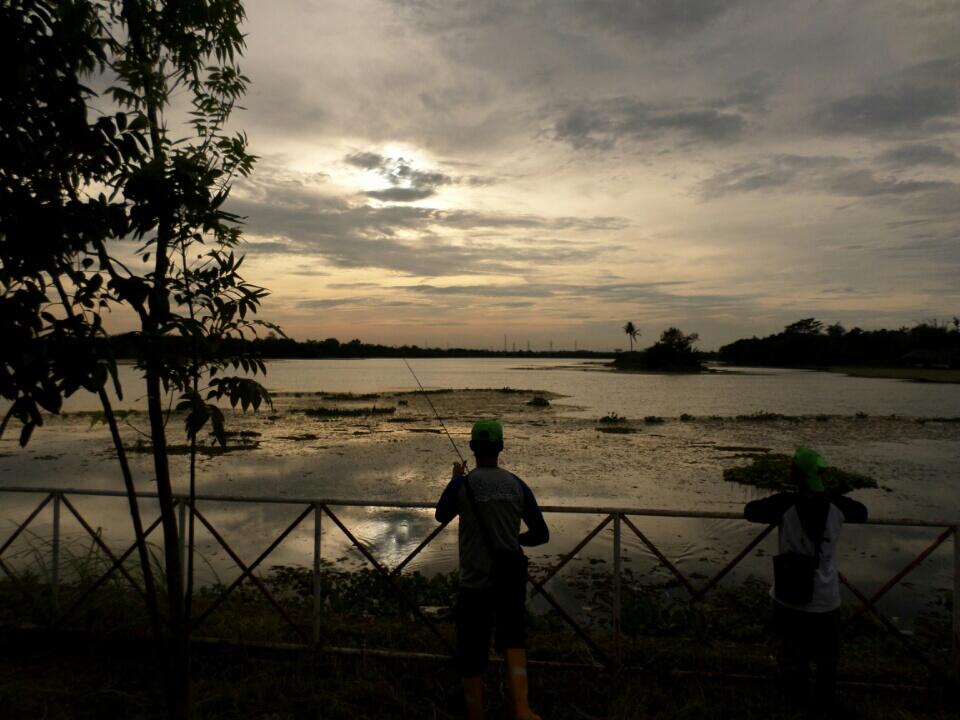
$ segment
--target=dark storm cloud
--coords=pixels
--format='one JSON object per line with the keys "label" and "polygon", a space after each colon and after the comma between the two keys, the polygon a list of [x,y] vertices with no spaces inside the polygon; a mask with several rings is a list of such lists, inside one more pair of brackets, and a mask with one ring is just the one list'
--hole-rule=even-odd
{"label": "dark storm cloud", "polygon": [[879,80],[871,90],[824,103],[812,114],[812,123],[815,129],[830,134],[854,134],[867,136],[891,133],[904,133],[943,129],[956,125],[956,115],[960,109],[960,58],[950,57],[932,60],[908,68],[887,79]]}
{"label": "dark storm cloud", "polygon": [[455,177],[442,172],[422,170],[414,167],[411,162],[401,157],[391,158],[372,152],[360,152],[346,155],[344,161],[350,165],[375,172],[388,181],[392,187],[382,190],[369,191],[364,194],[368,197],[385,202],[410,202],[425,199],[434,195],[438,187],[464,182],[472,186],[491,184],[492,180],[476,177]]}
{"label": "dark storm cloud", "polygon": [[548,283],[498,284],[443,286],[427,284],[409,286],[406,290],[412,293],[434,297],[499,298],[523,298],[534,300],[557,299],[579,301],[600,301],[604,302],[668,304],[672,307],[684,306],[721,308],[741,305],[749,295],[730,296],[698,293],[692,289],[688,281],[662,281],[643,283],[624,282],[597,284]]}
{"label": "dark storm cloud", "polygon": [[[468,272],[514,274],[518,268],[594,260],[599,252],[592,245],[550,239],[514,238],[512,233],[519,231],[565,232],[624,227],[624,222],[614,218],[546,218],[528,215],[486,214],[469,211],[443,211],[427,208],[392,205],[381,207],[353,204],[344,199],[322,195],[291,183],[276,185],[261,181],[257,184],[243,186],[247,196],[230,199],[230,210],[248,218],[246,228],[250,234],[262,237],[246,243],[247,252],[256,254],[319,256],[334,266],[346,268],[375,267],[416,275],[436,276]],[[440,236],[440,231],[454,231],[457,242]],[[605,251],[620,249],[616,243],[604,244]],[[496,240],[512,240],[508,247]]]}
{"label": "dark storm cloud", "polygon": [[717,173],[700,183],[697,191],[703,199],[713,199],[728,195],[740,193],[771,190],[805,182],[812,178],[848,165],[849,161],[844,158],[828,156],[804,156],[781,154],[739,164]]}
{"label": "dark storm cloud", "polygon": [[766,102],[773,86],[764,74],[757,73],[730,83],[728,94],[699,101],[679,100],[666,103],[653,103],[638,97],[621,97],[560,103],[553,120],[554,137],[577,148],[610,148],[620,143],[648,141],[726,145],[738,142],[750,122],[767,112]]}
{"label": "dark storm cloud", "polygon": [[890,175],[881,175],[872,170],[856,166],[848,158],[820,156],[776,155],[739,165],[717,173],[700,183],[697,189],[702,199],[712,200],[733,194],[787,189],[826,193],[844,197],[871,198],[886,196],[920,196],[956,191],[958,185],[952,181],[903,179]]}
{"label": "dark storm cloud", "polygon": [[957,187],[954,183],[943,181],[900,180],[894,177],[881,177],[868,170],[861,169],[838,173],[820,179],[821,186],[828,191],[841,196],[869,198],[869,197],[886,196],[912,195]]}
{"label": "dark storm cloud", "polygon": [[363,193],[368,197],[378,200],[388,202],[410,202],[425,199],[435,194],[435,189],[428,187],[423,188],[411,187],[392,187],[384,190],[372,191],[368,191]]}
{"label": "dark storm cloud", "polygon": [[564,26],[572,22],[598,28],[611,33],[646,39],[674,38],[699,31],[726,13],[731,7],[744,4],[744,0],[388,0],[394,5],[410,14],[423,29],[441,32],[496,25],[518,20],[535,20],[544,25]]}
{"label": "dark storm cloud", "polygon": [[940,145],[933,143],[914,143],[897,146],[878,155],[878,161],[884,165],[900,168],[906,168],[925,165],[945,167],[960,164],[960,159],[956,154]]}

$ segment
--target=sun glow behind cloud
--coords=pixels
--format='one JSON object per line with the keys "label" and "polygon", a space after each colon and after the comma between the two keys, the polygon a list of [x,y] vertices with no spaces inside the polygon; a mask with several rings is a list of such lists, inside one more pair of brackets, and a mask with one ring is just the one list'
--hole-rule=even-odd
{"label": "sun glow behind cloud", "polygon": [[706,346],[778,328],[804,314],[860,326],[895,325],[956,312],[960,255],[960,66],[959,9],[937,3],[855,2],[842,6],[744,0],[713,4],[478,0],[444,3],[355,0],[291,5],[251,1],[245,69],[254,81],[238,120],[262,159],[253,177],[235,187],[234,209],[248,217],[248,274],[275,292],[263,311],[297,337],[358,336],[368,341],[500,345],[505,333],[547,345],[620,346],[622,323],[631,318],[648,338],[670,323],[701,334]]}

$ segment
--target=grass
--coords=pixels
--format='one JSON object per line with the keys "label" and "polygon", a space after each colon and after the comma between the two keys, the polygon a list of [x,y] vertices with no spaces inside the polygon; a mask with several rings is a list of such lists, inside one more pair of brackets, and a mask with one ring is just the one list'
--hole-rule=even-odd
{"label": "grass", "polygon": [[[791,458],[785,454],[771,453],[752,457],[749,465],[724,469],[723,476],[724,480],[766,489],[781,491],[797,490],[790,480],[790,472]],[[847,493],[855,489],[878,488],[878,483],[874,478],[861,474],[847,471],[834,467],[827,467],[822,473],[825,487],[829,492]]]}
{"label": "grass", "polygon": [[[799,718],[803,715],[785,705],[772,683],[762,680],[771,672],[770,649],[771,615],[766,579],[720,586],[699,603],[685,602],[685,592],[673,582],[651,582],[649,574],[624,568],[622,602],[623,660],[632,670],[618,673],[531,667],[531,693],[535,708],[548,718]],[[140,598],[116,574],[64,628],[83,635],[18,633],[11,626],[49,626],[54,616],[44,568],[20,575],[21,589],[0,581],[0,700],[6,717],[85,718],[121,717],[150,719],[163,717],[163,699]],[[259,651],[247,646],[195,652],[191,673],[198,719],[243,718],[270,720],[309,718],[462,718],[458,678],[449,663]],[[326,562],[320,571],[324,597],[322,636],[326,645],[445,652],[436,639],[413,620],[409,609],[374,570],[346,572]],[[868,616],[854,623],[847,607],[841,662],[841,678],[921,685],[927,681],[924,670]],[[295,642],[297,637],[249,582],[241,587],[203,624],[197,634],[241,642]],[[867,718],[952,717],[950,696],[933,691],[927,694],[896,693],[863,689],[846,691],[845,701]],[[593,637],[610,652],[611,574],[602,566],[591,566],[572,579],[573,605],[592,608],[583,619]],[[531,659],[582,662],[591,659],[584,645],[557,615],[529,615]],[[299,626],[310,628],[313,578],[309,568],[276,565],[260,577]],[[913,641],[946,663],[951,607],[947,594],[936,597],[914,627]],[[399,587],[418,606],[451,606],[456,592],[456,572],[428,577],[415,572],[398,576]],[[78,545],[64,555],[67,570],[60,598],[61,608],[92,582],[107,565],[90,547]],[[487,674],[489,717],[505,717],[506,702],[494,667]],[[223,586],[202,588],[196,598],[196,613],[209,606]],[[452,620],[437,623],[443,636],[453,640]],[[730,674],[759,676],[760,682],[730,681]]]}
{"label": "grass", "polygon": [[[531,696],[536,710],[555,720],[579,718],[757,718],[790,719],[804,716],[786,704],[767,677],[773,668],[769,658],[770,610],[765,580],[718,588],[699,604],[683,602],[683,590],[670,583],[650,584],[626,571],[622,601],[624,663],[633,670],[613,672],[531,666]],[[198,718],[213,720],[242,717],[268,720],[310,718],[462,718],[458,677],[449,663],[255,650],[249,647],[196,650],[191,669]],[[8,717],[83,718],[124,717],[149,719],[162,717],[163,704],[151,642],[124,636],[131,613],[119,615],[116,595],[106,607],[99,596],[91,611],[120,619],[120,624],[97,624],[93,642],[66,635],[19,635],[8,630],[0,632],[0,700]],[[322,579],[327,599],[323,635],[326,644],[443,652],[437,641],[412,621],[407,610],[372,571],[342,573],[325,566]],[[905,684],[926,682],[922,669],[869,618],[851,624],[849,609],[841,656],[841,678]],[[202,628],[202,634],[246,641],[286,641],[283,623],[254,589],[245,585]],[[952,696],[937,691],[921,694],[863,689],[841,689],[842,700],[862,718],[951,717]],[[556,615],[529,616],[531,659],[582,662],[590,658],[583,645]],[[286,566],[273,568],[263,579],[298,623],[308,623],[312,584],[310,570]],[[587,619],[591,634],[609,650],[610,575],[599,568],[584,581],[581,600],[596,609],[594,620]],[[450,605],[455,593],[455,573],[428,578],[415,574],[400,576],[401,587],[419,605]],[[947,654],[949,606],[931,614],[928,625],[919,624],[914,639],[942,658]],[[486,676],[488,718],[506,717],[507,703],[494,665]],[[198,610],[211,601],[216,587],[198,597]],[[452,639],[452,621],[440,621],[441,632]],[[139,600],[126,591],[127,605]],[[0,591],[5,606],[11,597]],[[749,675],[759,680],[730,679]]]}
{"label": "grass", "polygon": [[363,417],[379,415],[390,415],[395,413],[396,407],[382,407],[370,406],[368,407],[347,408],[339,407],[330,408],[326,407],[308,408],[301,411],[304,414],[309,417],[333,418],[334,417]]}

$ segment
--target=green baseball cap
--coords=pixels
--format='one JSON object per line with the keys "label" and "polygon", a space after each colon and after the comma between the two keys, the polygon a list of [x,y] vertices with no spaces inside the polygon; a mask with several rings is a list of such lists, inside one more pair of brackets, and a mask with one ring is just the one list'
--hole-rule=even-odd
{"label": "green baseball cap", "polygon": [[476,422],[473,426],[471,432],[471,441],[487,442],[494,443],[503,441],[503,429],[500,421],[489,419],[484,419]]}
{"label": "green baseball cap", "polygon": [[820,471],[827,467],[824,459],[820,454],[813,450],[805,447],[798,447],[794,454],[793,461],[799,470],[803,477],[807,487],[810,491],[819,493],[825,490]]}

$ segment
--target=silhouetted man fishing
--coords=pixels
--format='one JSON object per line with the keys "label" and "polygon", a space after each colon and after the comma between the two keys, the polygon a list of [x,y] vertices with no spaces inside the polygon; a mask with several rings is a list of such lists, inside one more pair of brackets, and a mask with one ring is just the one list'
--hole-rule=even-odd
{"label": "silhouetted man fishing", "polygon": [[774,619],[778,642],[777,658],[782,680],[788,692],[797,701],[805,701],[811,661],[816,665],[816,707],[826,712],[833,707],[838,659],[841,597],[837,564],[837,548],[843,523],[864,523],[867,518],[867,509],[863,504],[841,495],[826,492],[822,477],[825,461],[816,451],[802,447],[796,450],[791,466],[791,480],[800,492],[783,492],[746,504],[744,511],[745,519],[754,522],[779,525],[779,553],[774,559]]}
{"label": "silhouetted man fishing", "polygon": [[[481,420],[472,427],[470,446],[476,458],[476,468],[467,474],[465,462],[454,463],[452,479],[443,492],[436,508],[436,520],[447,523],[459,514],[460,587],[456,604],[457,662],[462,677],[468,720],[480,720],[483,716],[482,676],[487,664],[491,625],[496,625],[495,647],[504,657],[507,685],[510,692],[514,718],[518,720],[540,720],[529,707],[526,653],[526,597],[527,561],[520,546],[535,546],[548,542],[549,531],[531,489],[516,476],[498,466],[498,457],[503,448],[503,428],[496,420]],[[528,531],[520,533],[521,520],[525,523]]]}

